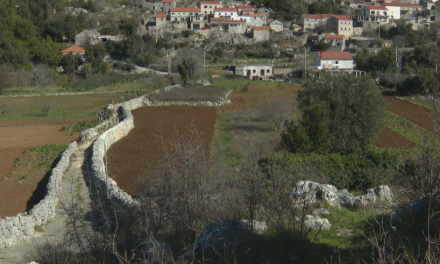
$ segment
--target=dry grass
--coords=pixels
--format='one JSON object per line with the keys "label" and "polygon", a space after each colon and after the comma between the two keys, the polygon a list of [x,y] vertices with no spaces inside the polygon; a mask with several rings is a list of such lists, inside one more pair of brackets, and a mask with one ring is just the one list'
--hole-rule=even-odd
{"label": "dry grass", "polygon": [[224,99],[229,89],[224,87],[218,86],[195,86],[197,87],[181,88],[175,88],[168,91],[156,93],[148,98],[153,101],[192,101],[190,102],[199,101],[218,101]]}

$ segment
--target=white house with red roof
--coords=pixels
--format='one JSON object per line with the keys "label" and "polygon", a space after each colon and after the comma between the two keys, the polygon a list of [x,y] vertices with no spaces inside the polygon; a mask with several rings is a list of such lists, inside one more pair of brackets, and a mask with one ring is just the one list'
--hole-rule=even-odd
{"label": "white house with red roof", "polygon": [[222,7],[221,2],[217,1],[199,1],[199,6],[201,10],[201,13],[205,15],[214,15],[214,12],[215,8],[220,8]]}
{"label": "white house with red roof", "polygon": [[214,17],[224,17],[226,21],[227,20],[239,20],[238,17],[238,12],[237,8],[215,8],[214,11]]}
{"label": "white house with red roof", "polygon": [[248,14],[254,14],[255,12],[254,7],[252,6],[245,6],[237,5],[236,8],[237,6],[238,13],[239,15]]}
{"label": "white house with red roof", "polygon": [[194,18],[197,20],[203,20],[204,15],[201,13],[201,9],[199,8],[179,8],[173,7],[175,8],[170,8],[169,11],[168,15],[170,22],[177,21],[186,21],[189,19]]}
{"label": "white house with red roof", "polygon": [[406,3],[396,2],[392,2],[390,3],[385,3],[384,5],[387,9],[391,10],[395,10],[395,12],[399,12],[399,18],[394,17],[394,19],[400,19],[400,16],[409,15],[419,15],[421,12],[423,8],[421,4],[415,3]]}
{"label": "white house with red roof", "polygon": [[366,5],[360,12],[358,17],[358,21],[379,22],[380,24],[384,23],[388,23],[390,20],[390,13],[387,7],[386,6],[370,5]]}
{"label": "white house with red roof", "polygon": [[85,49],[77,45],[72,45],[72,46],[60,52],[64,55],[72,53],[74,55],[84,55],[85,53]]}
{"label": "white house with red roof", "polygon": [[319,51],[316,56],[315,59],[315,68],[320,69],[334,69],[349,70],[353,70],[353,58],[350,52],[335,52],[323,51]]}

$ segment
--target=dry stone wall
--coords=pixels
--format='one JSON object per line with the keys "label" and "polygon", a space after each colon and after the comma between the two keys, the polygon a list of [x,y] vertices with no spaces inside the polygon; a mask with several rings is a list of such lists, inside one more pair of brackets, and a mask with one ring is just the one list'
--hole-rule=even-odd
{"label": "dry stone wall", "polygon": [[71,154],[75,151],[77,145],[76,141],[73,141],[61,155],[60,160],[54,169],[52,169],[48,184],[45,198],[36,205],[27,213],[21,213],[14,217],[7,217],[0,220],[0,249],[11,246],[24,241],[29,241],[35,233],[34,227],[43,225],[56,217],[56,208],[59,201],[58,193],[61,185],[65,170],[69,167]]}

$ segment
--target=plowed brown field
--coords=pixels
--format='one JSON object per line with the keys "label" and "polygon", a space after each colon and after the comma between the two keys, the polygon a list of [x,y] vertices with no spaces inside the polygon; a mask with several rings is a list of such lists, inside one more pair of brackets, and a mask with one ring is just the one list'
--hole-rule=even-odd
{"label": "plowed brown field", "polygon": [[392,130],[388,127],[385,127],[385,129],[381,135],[379,137],[378,141],[376,142],[376,146],[383,148],[392,147],[414,147],[415,143],[407,139],[398,133]]}
{"label": "plowed brown field", "polygon": [[223,106],[219,107],[219,111],[224,112],[231,112],[240,111],[244,111],[246,107],[246,105],[245,101],[241,98],[230,98],[231,103]]}
{"label": "plowed brown field", "polygon": [[188,133],[188,129],[193,123],[202,136],[204,146],[208,151],[214,135],[217,108],[211,107],[177,106],[160,106],[156,107],[144,107],[132,111],[135,127],[128,135],[112,145],[108,152],[108,166],[109,176],[117,182],[118,186],[129,194],[136,197],[140,191],[137,187],[139,177],[156,177],[154,172],[161,160],[163,160],[163,148],[159,138],[160,130],[163,130],[164,141],[169,142],[176,139],[176,129],[181,137]]}
{"label": "plowed brown field", "polygon": [[413,103],[388,95],[384,95],[385,100],[389,102],[391,106],[390,111],[395,114],[399,115],[416,124],[421,127],[433,132],[438,133],[437,125],[430,115],[428,114],[429,110]]}
{"label": "plowed brown field", "polygon": [[[32,207],[39,200],[33,198],[37,197],[42,198],[45,192],[45,188],[41,188],[37,189],[38,181],[32,180],[24,180],[20,181],[14,178],[5,176],[11,169],[16,158],[22,155],[24,150],[34,147],[40,147],[46,144],[68,144],[79,137],[79,133],[65,132],[60,132],[61,125],[41,125],[22,127],[18,126],[4,127],[4,122],[0,121],[0,214],[0,218],[7,216],[14,216],[18,213],[24,212]],[[14,123],[11,121],[6,121],[10,126]]]}

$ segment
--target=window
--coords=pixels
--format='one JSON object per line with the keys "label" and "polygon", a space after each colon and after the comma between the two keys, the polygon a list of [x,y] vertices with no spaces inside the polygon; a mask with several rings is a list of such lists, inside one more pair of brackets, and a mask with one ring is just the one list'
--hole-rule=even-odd
{"label": "window", "polygon": [[207,8],[206,4],[204,7],[205,8]]}
{"label": "window", "polygon": [[270,73],[270,71],[271,70],[267,69],[267,73]]}
{"label": "window", "polygon": [[209,6],[209,8],[212,8],[212,6]]}
{"label": "window", "polygon": [[205,11],[205,14],[207,14],[207,11]]}
{"label": "window", "polygon": [[256,70],[253,70],[253,73],[256,73]]}
{"label": "window", "polygon": [[335,64],[339,64],[339,62],[337,60]]}
{"label": "window", "polygon": [[175,15],[175,13],[172,13],[172,15]]}
{"label": "window", "polygon": [[192,13],[188,14],[192,16],[194,14]]}
{"label": "window", "polygon": [[177,21],[177,18],[175,18],[175,21]]}

